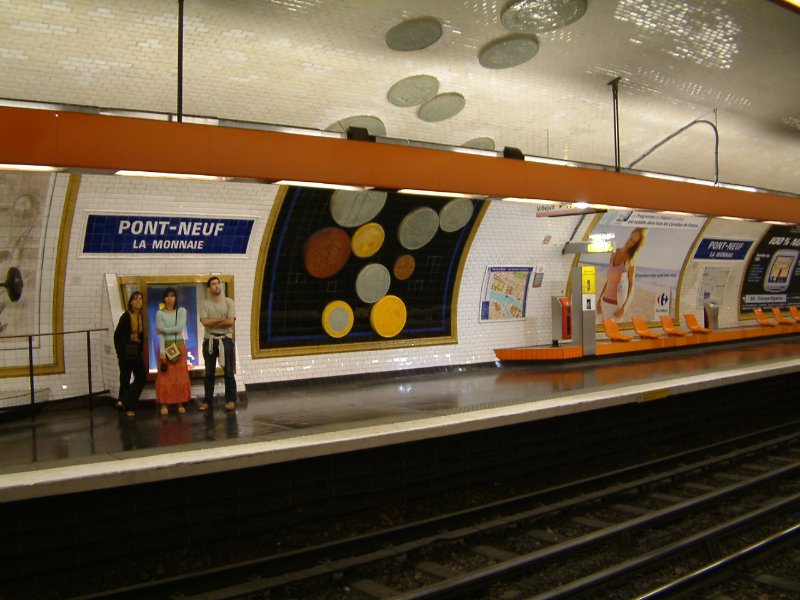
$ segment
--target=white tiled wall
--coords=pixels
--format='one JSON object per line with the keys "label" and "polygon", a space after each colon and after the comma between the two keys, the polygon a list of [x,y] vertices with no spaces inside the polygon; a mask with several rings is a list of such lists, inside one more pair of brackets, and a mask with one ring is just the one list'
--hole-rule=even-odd
{"label": "white tiled wall", "polygon": [[[550,296],[563,295],[574,256],[561,254],[567,240],[582,237],[592,218],[576,216],[538,218],[536,205],[498,202],[491,203],[473,240],[462,275],[457,302],[457,344],[451,344],[254,360],[250,355],[251,307],[258,254],[266,224],[278,190],[277,186],[239,183],[215,183],[84,175],[81,182],[68,251],[64,305],[64,330],[99,328],[106,330],[92,337],[92,374],[94,391],[106,390],[117,393],[118,375],[111,334],[123,307],[116,289],[116,276],[225,273],[233,276],[237,310],[237,378],[241,385],[443,366],[495,362],[494,348],[547,344],[551,341]],[[85,222],[89,213],[111,213],[153,215],[185,215],[253,218],[255,222],[246,256],[162,255],[82,255]],[[535,266],[544,272],[542,286],[529,290],[527,318],[519,321],[479,322],[480,302],[485,271],[489,266]],[[49,388],[49,400],[83,395],[88,391],[85,336],[65,336],[66,373],[37,377],[37,387]],[[721,313],[721,326],[738,325],[737,298],[744,261],[730,261],[731,272]],[[710,223],[705,236],[757,240],[765,225],[720,220]],[[681,287],[682,312],[700,310],[694,304],[704,264],[689,262]],[[57,233],[48,229],[49,242],[45,260],[52,262]],[[27,378],[4,379],[4,386],[26,390]],[[67,177],[60,178],[58,186],[66,186]],[[56,207],[53,218],[59,217],[61,207]],[[200,386],[196,384],[193,392],[198,395]]]}
{"label": "white tiled wall", "polygon": [[698,293],[705,268],[725,269],[729,271],[724,297],[715,299],[719,302],[719,320],[721,326],[733,327],[746,323],[739,320],[739,304],[744,268],[749,262],[759,240],[769,226],[768,224],[725,219],[711,219],[703,234],[707,238],[728,239],[753,242],[748,254],[743,261],[693,260],[689,261],[684,272],[680,293],[681,322],[683,322],[683,313],[693,312],[700,323],[703,324],[703,305]]}

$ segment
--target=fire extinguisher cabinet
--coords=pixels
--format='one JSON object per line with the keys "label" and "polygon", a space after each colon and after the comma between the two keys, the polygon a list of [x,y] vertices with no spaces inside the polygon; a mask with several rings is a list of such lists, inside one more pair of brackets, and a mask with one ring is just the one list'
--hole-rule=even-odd
{"label": "fire extinguisher cabinet", "polygon": [[552,320],[551,318],[553,346],[556,346],[563,341],[572,339],[572,326],[571,303],[569,297],[552,296],[551,300]]}

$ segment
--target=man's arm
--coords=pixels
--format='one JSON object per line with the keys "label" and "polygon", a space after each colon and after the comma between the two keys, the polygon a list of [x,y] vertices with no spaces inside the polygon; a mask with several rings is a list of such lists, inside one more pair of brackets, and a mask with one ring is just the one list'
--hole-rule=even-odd
{"label": "man's arm", "polygon": [[234,323],[234,318],[230,317],[226,317],[224,318],[220,318],[212,319],[210,318],[200,319],[201,324],[208,328],[214,328],[220,326],[232,326]]}

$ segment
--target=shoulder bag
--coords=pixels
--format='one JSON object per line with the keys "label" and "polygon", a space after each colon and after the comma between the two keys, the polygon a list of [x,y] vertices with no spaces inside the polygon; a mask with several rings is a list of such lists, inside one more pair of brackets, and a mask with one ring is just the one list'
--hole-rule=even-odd
{"label": "shoulder bag", "polygon": [[[165,355],[170,362],[175,362],[180,358],[181,354],[180,348],[176,342],[172,342],[165,345]],[[177,325],[178,316],[177,313],[177,308],[175,314],[175,324]]]}

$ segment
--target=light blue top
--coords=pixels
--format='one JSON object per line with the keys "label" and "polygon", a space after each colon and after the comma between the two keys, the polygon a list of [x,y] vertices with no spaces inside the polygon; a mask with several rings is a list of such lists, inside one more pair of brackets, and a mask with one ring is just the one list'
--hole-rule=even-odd
{"label": "light blue top", "polygon": [[185,328],[187,317],[187,313],[185,308],[179,307],[176,312],[168,312],[162,309],[157,312],[156,319],[156,325],[164,330],[158,334],[159,342],[159,351],[161,355],[165,354],[165,347],[168,343],[184,341],[183,334],[183,329]]}

